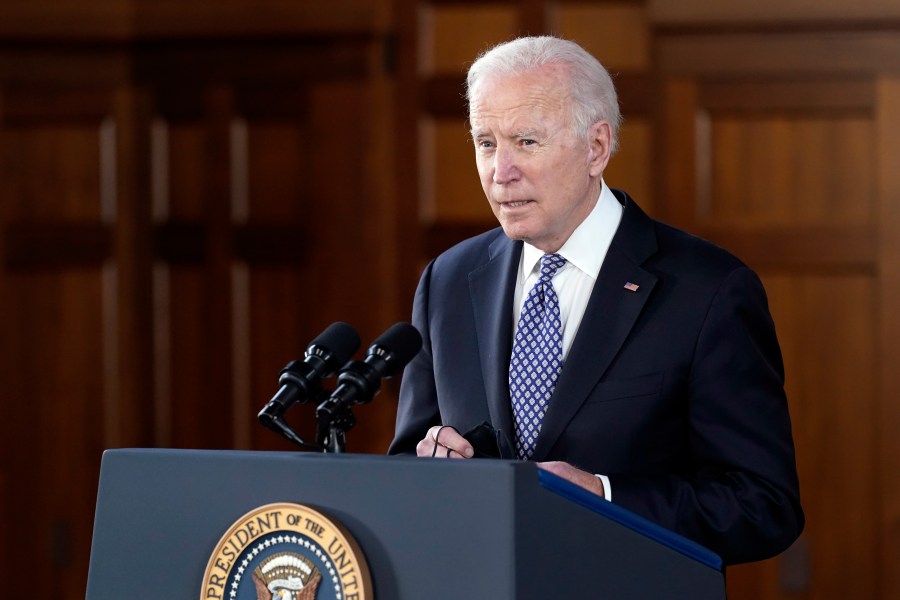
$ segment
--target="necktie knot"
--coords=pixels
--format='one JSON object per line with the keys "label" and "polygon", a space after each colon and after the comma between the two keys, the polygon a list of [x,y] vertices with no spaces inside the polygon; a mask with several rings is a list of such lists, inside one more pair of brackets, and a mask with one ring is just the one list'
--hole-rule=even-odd
{"label": "necktie knot", "polygon": [[541,257],[540,276],[541,281],[545,282],[549,282],[560,268],[567,262],[561,255],[553,253],[555,254],[545,254]]}

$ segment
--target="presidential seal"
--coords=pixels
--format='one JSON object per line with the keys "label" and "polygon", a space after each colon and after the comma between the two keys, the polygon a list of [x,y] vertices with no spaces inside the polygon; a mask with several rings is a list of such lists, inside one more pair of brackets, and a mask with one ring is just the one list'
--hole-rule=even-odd
{"label": "presidential seal", "polygon": [[289,503],[275,503],[256,508],[238,519],[222,537],[208,563],[204,574],[200,600],[373,600],[369,570],[364,556],[355,541],[341,525],[307,506]]}

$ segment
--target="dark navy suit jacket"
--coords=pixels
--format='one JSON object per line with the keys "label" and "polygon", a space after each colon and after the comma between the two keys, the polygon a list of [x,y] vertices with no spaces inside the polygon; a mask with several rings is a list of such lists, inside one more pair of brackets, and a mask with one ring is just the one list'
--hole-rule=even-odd
{"label": "dark navy suit jacket", "polygon": [[[625,193],[615,192],[625,211],[595,284],[586,311],[562,370],[537,440],[533,461],[566,461],[584,470],[610,476],[612,501],[719,552],[726,564],[763,559],[781,552],[796,539],[803,527],[790,421],[783,385],[783,363],[763,287],[757,276],[736,258],[712,244],[649,218]],[[404,371],[394,442],[389,453],[412,453],[431,425],[446,424],[464,432],[486,421],[500,431],[504,447],[513,448],[513,424],[507,378],[512,336],[513,294],[522,246],[497,229],[460,243],[434,260],[423,273],[415,299],[412,321],[424,337],[423,349]],[[625,288],[626,282],[638,285],[636,292]]]}

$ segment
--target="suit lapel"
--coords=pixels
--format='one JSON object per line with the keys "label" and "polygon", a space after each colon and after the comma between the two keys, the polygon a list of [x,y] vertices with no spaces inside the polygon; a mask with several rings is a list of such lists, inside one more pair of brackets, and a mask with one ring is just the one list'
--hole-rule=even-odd
{"label": "suit lapel", "polygon": [[[625,195],[621,199],[626,206],[621,222],[599,273],[579,328],[550,401],[537,441],[533,461],[544,460],[564,429],[599,381],[621,348],[649,298],[657,280],[656,276],[644,270],[641,265],[656,249],[656,240],[653,222]],[[624,287],[629,283],[638,285],[636,292]]]}
{"label": "suit lapel", "polygon": [[508,382],[508,363],[511,350],[512,328],[512,301],[522,247],[521,242],[513,242],[504,235],[499,237],[490,247],[489,262],[469,274],[469,286],[473,305],[479,354],[488,406],[494,428],[501,431],[508,451],[515,448]]}

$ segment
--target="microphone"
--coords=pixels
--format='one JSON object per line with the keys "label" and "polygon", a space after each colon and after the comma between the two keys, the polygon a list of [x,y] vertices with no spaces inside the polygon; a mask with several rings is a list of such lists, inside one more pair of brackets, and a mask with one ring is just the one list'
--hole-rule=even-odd
{"label": "microphone", "polygon": [[321,420],[329,421],[337,415],[342,408],[371,401],[380,389],[381,379],[390,377],[399,372],[421,350],[422,338],[416,328],[407,323],[400,322],[393,325],[374,341],[368,350],[364,361],[353,361],[344,366],[339,372],[337,389],[317,408],[317,417]]}
{"label": "microphone", "polygon": [[294,404],[302,404],[317,399],[321,392],[321,379],[333,374],[350,359],[360,346],[360,336],[350,324],[336,321],[312,341],[307,348],[304,361],[294,360],[287,364],[279,375],[279,390],[258,415],[259,423],[285,436],[286,424],[282,421],[282,417],[288,408]]}

